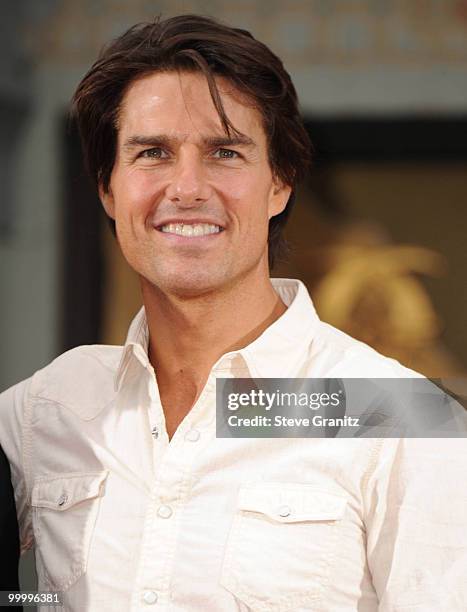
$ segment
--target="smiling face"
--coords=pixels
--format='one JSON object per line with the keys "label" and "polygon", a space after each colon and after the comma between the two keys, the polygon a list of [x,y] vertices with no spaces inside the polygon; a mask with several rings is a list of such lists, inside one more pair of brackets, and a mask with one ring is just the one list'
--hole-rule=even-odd
{"label": "smiling face", "polygon": [[227,137],[212,101],[205,77],[201,73],[168,72],[151,74],[134,82],[125,93],[119,115],[117,150],[108,193],[99,192],[107,214],[115,219],[118,238],[123,254],[145,284],[154,286],[166,293],[182,296],[194,296],[221,289],[246,279],[254,284],[268,276],[267,240],[269,219],[284,209],[291,190],[274,179],[268,160],[268,148],[260,113],[223,78],[215,78],[228,119],[243,136]]}

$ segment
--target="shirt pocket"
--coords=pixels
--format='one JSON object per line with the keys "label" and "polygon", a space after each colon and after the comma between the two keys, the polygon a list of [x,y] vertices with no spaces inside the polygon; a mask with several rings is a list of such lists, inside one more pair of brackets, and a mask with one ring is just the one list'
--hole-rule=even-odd
{"label": "shirt pocket", "polygon": [[38,479],[34,482],[31,499],[33,528],[36,544],[35,550],[39,574],[53,590],[65,591],[83,575],[86,570],[90,546],[99,508],[100,499],[104,493],[104,485],[109,471],[71,474]]}
{"label": "shirt pocket", "polygon": [[253,610],[285,612],[309,604],[318,603],[328,582],[332,563],[336,553],[338,527],[344,515],[347,499],[335,493],[311,485],[283,483],[262,483],[240,487],[237,508],[227,542],[220,583],[236,597]]}

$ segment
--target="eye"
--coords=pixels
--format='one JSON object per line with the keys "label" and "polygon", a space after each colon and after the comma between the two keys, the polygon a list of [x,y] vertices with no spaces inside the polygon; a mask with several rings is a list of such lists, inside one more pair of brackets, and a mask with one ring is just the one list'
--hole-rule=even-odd
{"label": "eye", "polygon": [[221,148],[220,149],[215,150],[214,157],[217,157],[221,159],[235,159],[241,156],[240,155],[239,153],[233,150]]}
{"label": "eye", "polygon": [[160,147],[156,147],[154,148],[149,149],[142,151],[139,155],[139,157],[151,159],[163,159],[167,157],[167,153],[161,148]]}

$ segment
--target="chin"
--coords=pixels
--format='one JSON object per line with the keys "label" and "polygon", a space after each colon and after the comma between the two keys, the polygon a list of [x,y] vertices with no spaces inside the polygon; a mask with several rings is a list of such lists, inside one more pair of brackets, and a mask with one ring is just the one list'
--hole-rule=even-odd
{"label": "chin", "polygon": [[226,283],[225,279],[220,278],[219,275],[207,274],[206,271],[199,273],[195,272],[189,273],[185,271],[180,274],[172,274],[164,278],[155,279],[154,283],[163,293],[175,295],[180,298],[195,298],[219,289]]}

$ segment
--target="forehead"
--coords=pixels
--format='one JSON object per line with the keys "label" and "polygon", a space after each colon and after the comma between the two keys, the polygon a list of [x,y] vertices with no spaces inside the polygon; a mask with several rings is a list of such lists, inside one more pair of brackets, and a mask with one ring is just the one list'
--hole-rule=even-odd
{"label": "forehead", "polygon": [[[214,105],[205,76],[198,72],[165,72],[151,74],[137,80],[130,85],[123,98],[118,117],[118,125],[119,137],[126,136],[135,132],[152,133],[162,132],[188,136],[197,134],[225,135],[220,118]],[[260,141],[266,141],[260,112],[248,98],[243,94],[229,81],[221,77],[216,77],[215,81],[227,116],[235,128],[244,134]]]}

